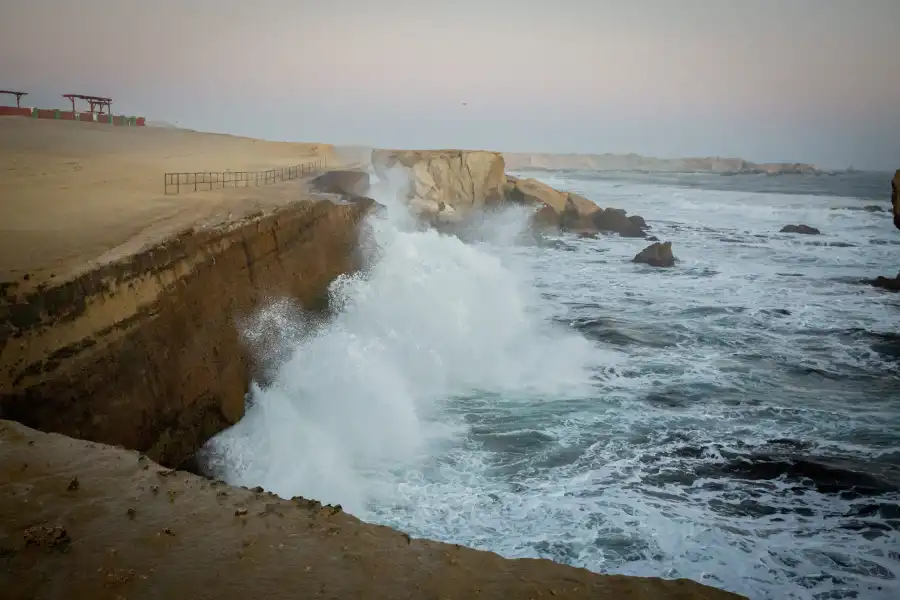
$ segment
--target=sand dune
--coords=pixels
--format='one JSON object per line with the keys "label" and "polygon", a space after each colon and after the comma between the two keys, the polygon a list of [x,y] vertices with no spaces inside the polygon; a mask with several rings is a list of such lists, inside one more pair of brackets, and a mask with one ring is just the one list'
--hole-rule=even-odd
{"label": "sand dune", "polygon": [[0,281],[22,279],[27,273],[32,280],[67,277],[97,264],[137,250],[196,223],[217,222],[299,199],[303,194],[303,184],[293,181],[258,188],[217,190],[167,196],[163,194],[163,174],[168,171],[259,170],[297,164],[320,156],[334,161],[331,145],[275,142],[179,129],[114,127],[87,123],[0,117],[0,250]]}

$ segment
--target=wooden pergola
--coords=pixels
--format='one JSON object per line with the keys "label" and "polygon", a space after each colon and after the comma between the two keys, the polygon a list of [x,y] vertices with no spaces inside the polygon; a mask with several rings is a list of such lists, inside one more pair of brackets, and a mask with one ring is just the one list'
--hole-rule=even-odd
{"label": "wooden pergola", "polygon": [[17,108],[21,108],[20,103],[22,96],[29,95],[25,92],[22,92],[6,90],[0,90],[0,94],[15,95],[16,97],[16,104]]}
{"label": "wooden pergola", "polygon": [[101,115],[104,114],[104,107],[106,108],[108,113],[111,114],[111,107],[112,99],[110,98],[89,95],[73,94],[63,94],[62,97],[69,99],[72,104],[72,111],[75,112],[75,99],[83,100],[89,103],[90,107],[90,112],[96,112]]}

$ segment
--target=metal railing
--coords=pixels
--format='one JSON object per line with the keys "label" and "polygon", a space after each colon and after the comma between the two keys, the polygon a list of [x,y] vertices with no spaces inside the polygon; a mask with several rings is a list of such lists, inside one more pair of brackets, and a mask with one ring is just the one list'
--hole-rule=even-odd
{"label": "metal railing", "polygon": [[309,162],[291,166],[258,171],[189,172],[168,172],[164,174],[164,192],[167,196],[192,191],[210,190],[228,187],[247,187],[273,184],[279,181],[285,181],[300,178],[324,170],[327,165],[324,157]]}

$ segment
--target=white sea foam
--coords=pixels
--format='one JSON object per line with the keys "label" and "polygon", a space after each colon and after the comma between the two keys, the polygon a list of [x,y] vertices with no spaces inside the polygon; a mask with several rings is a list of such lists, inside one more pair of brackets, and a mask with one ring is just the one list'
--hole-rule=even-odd
{"label": "white sea foam", "polygon": [[[854,200],[558,179],[552,183],[646,217],[659,237],[674,240],[678,268],[662,272],[629,262],[645,241],[619,238],[566,239],[556,248],[515,246],[523,215],[509,212],[482,224],[478,245],[418,229],[385,191],[379,200],[390,205],[389,218],[372,221],[368,271],[335,283],[332,302],[339,312],[327,325],[311,324],[300,308],[277,302],[244,325],[253,347],[275,365],[268,385],[253,387],[246,418],[211,442],[230,482],[340,503],[362,518],[398,527],[415,535],[461,543],[514,556],[546,557],[603,572],[691,578],[761,599],[900,598],[900,537],[873,505],[896,511],[900,496],[846,498],[783,479],[753,481],[721,473],[733,454],[747,455],[774,439],[799,440],[807,453],[888,462],[898,441],[900,384],[892,358],[873,350],[873,339],[896,330],[896,300],[855,283],[853,278],[872,277],[896,262],[895,246],[867,243],[897,236],[888,219],[860,211],[830,211],[831,205],[850,205]],[[822,237],[778,235],[781,225],[800,222],[821,228]],[[582,319],[583,335],[552,324]],[[852,243],[851,248],[811,245],[818,240]]]}
{"label": "white sea foam", "polygon": [[[273,340],[264,334],[275,328],[294,332],[280,341],[291,346],[268,386],[253,385],[246,415],[238,425],[214,439],[209,447],[229,483],[259,485],[285,496],[298,494],[339,504],[361,514],[370,504],[389,501],[390,485],[383,485],[385,472],[413,465],[459,434],[462,424],[445,420],[442,407],[456,396],[487,391],[496,394],[520,393],[549,399],[588,387],[588,364],[594,357],[592,343],[541,318],[542,301],[525,277],[482,246],[463,244],[459,239],[432,231],[418,231],[389,188],[382,188],[378,200],[389,206],[388,217],[371,219],[373,245],[366,252],[378,254],[365,273],[339,278],[331,287],[332,304],[338,312],[330,323],[311,331],[298,310],[281,301],[265,309],[263,317],[245,324],[247,338]],[[499,214],[479,225],[479,233],[508,245],[524,224],[523,214]]]}

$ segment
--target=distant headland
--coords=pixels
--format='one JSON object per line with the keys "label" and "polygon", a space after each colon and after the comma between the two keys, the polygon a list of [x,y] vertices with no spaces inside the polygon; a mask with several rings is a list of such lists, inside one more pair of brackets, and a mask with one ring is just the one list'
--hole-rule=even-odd
{"label": "distant headland", "polygon": [[739,158],[697,157],[667,159],[643,156],[636,154],[562,154],[540,153],[502,153],[508,168],[515,170],[579,170],[690,173],[709,173],[726,175],[741,174],[784,175],[817,175],[831,173],[820,170],[811,164],[774,162],[766,163],[756,163]]}

